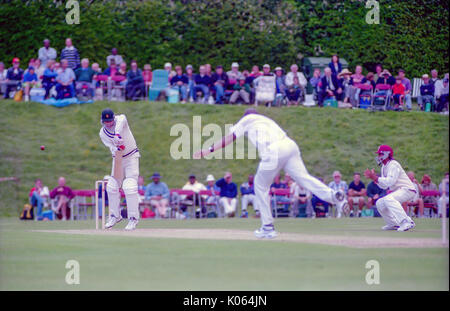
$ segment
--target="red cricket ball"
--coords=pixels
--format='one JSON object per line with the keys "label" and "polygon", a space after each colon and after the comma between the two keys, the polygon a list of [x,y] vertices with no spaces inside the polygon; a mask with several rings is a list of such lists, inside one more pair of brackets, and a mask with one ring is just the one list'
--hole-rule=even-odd
{"label": "red cricket ball", "polygon": [[41,145],[40,148],[41,150],[45,150],[45,146],[43,145]]}

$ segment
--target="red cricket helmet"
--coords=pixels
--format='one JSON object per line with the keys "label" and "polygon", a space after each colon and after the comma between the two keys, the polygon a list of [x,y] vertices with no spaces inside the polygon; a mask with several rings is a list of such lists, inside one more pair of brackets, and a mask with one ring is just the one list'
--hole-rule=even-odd
{"label": "red cricket helmet", "polygon": [[376,160],[379,166],[380,165],[386,161],[388,159],[393,159],[393,157],[394,153],[392,148],[388,145],[380,145],[376,153],[378,155],[376,159]]}

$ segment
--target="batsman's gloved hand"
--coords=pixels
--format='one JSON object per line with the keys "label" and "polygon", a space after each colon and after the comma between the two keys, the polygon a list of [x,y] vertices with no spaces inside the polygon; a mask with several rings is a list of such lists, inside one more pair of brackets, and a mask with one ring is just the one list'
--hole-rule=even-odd
{"label": "batsman's gloved hand", "polygon": [[113,139],[114,143],[116,146],[120,146],[124,144],[124,142],[122,138],[119,134],[115,134]]}

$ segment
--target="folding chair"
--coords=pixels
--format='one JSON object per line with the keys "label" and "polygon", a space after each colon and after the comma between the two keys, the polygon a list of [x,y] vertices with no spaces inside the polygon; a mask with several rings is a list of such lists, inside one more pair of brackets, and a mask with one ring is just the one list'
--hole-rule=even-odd
{"label": "folding chair", "polygon": [[[432,217],[437,217],[438,215],[438,208],[437,203],[425,203],[424,201],[424,215],[425,213],[425,209],[429,209],[429,216]],[[437,201],[438,200],[440,196],[440,192],[435,190],[429,190],[427,191],[422,191],[422,193],[421,194],[423,198],[428,197],[437,197],[436,200]]]}
{"label": "folding chair", "polygon": [[[291,213],[292,208],[292,203],[290,199],[291,194],[289,189],[274,189],[274,190],[271,194],[271,200],[274,204],[272,205],[274,217],[278,218],[280,214],[281,216],[285,217],[289,217]],[[284,207],[282,212],[278,211],[278,206],[283,206],[288,205],[288,212],[284,211]],[[283,201],[279,201],[279,197],[289,198],[289,202]]]}
{"label": "folding chair", "polygon": [[166,89],[170,86],[169,84],[168,73],[166,70],[158,69],[153,71],[153,76],[152,83],[149,89],[148,94],[149,101],[156,101],[162,91]]}
{"label": "folding chair", "polygon": [[[170,214],[174,211],[180,211],[180,209],[181,205],[186,206],[187,206],[188,215],[193,218],[195,217],[196,196],[195,192],[191,190],[175,189],[170,189],[170,198],[171,196],[170,205],[171,209]],[[181,196],[192,196],[193,200],[186,200],[181,198]]]}
{"label": "folding chair", "polygon": [[[82,190],[75,190],[73,191],[75,196],[73,200],[74,201],[74,205],[76,212],[76,217],[74,214],[74,219],[78,219],[76,220],[82,219],[87,220],[88,216],[88,208],[91,208],[92,210],[90,217],[93,218],[94,211],[95,207],[95,190],[88,189],[84,189]],[[87,202],[87,198],[91,198],[88,200]],[[82,210],[83,214],[80,213]]]}
{"label": "folding chair", "polygon": [[214,191],[208,190],[202,190],[198,193],[200,198],[203,196],[207,196],[207,199],[211,197],[213,197],[213,198],[212,202],[207,202],[207,200],[205,200],[204,205],[206,208],[206,215],[208,215],[208,213],[212,211],[216,212],[216,213],[218,217],[222,217],[223,215],[220,208],[219,199],[220,192],[218,191],[212,192]]}
{"label": "folding chair", "polygon": [[373,95],[372,98],[371,106],[371,110],[379,110],[386,111],[389,104],[391,85],[387,84],[377,84]]}

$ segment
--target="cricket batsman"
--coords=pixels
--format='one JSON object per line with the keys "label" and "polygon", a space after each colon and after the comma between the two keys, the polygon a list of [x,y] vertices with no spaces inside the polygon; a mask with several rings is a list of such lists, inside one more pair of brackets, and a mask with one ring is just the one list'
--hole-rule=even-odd
{"label": "cricket batsman", "polygon": [[269,190],[275,176],[283,169],[299,184],[310,191],[323,200],[335,204],[344,209],[348,204],[342,191],[335,191],[330,188],[314,177],[309,174],[302,160],[300,151],[297,145],[276,122],[266,116],[260,114],[254,109],[247,109],[243,116],[235,125],[230,128],[230,133],[214,144],[207,150],[198,151],[194,154],[194,158],[199,158],[207,155],[226,146],[231,143],[236,139],[246,134],[249,140],[257,149],[261,161],[258,167],[254,182],[255,196],[255,208],[260,210],[262,227],[254,232],[256,238],[274,238],[278,235],[274,228],[273,219],[270,205]]}
{"label": "cricket batsman", "polygon": [[381,168],[381,175],[379,178],[373,170],[366,169],[364,173],[365,177],[373,180],[380,188],[392,191],[391,193],[377,200],[376,205],[378,211],[387,224],[381,228],[385,230],[407,231],[415,227],[415,223],[411,219],[404,210],[401,203],[412,200],[416,194],[415,187],[399,163],[393,157],[394,153],[392,148],[387,145],[380,145],[377,152],[376,162]]}
{"label": "cricket batsman", "polygon": [[122,188],[127,202],[127,213],[129,221],[124,230],[135,230],[139,217],[139,211],[138,207],[139,203],[138,187],[139,165],[139,160],[140,154],[125,115],[115,115],[111,109],[106,109],[102,111],[101,119],[102,127],[99,133],[101,139],[105,146],[109,148],[113,158],[111,175],[108,179],[106,190],[108,195],[109,207],[109,218],[105,227],[110,228],[122,220],[120,209],[120,201],[121,195],[118,189]]}

